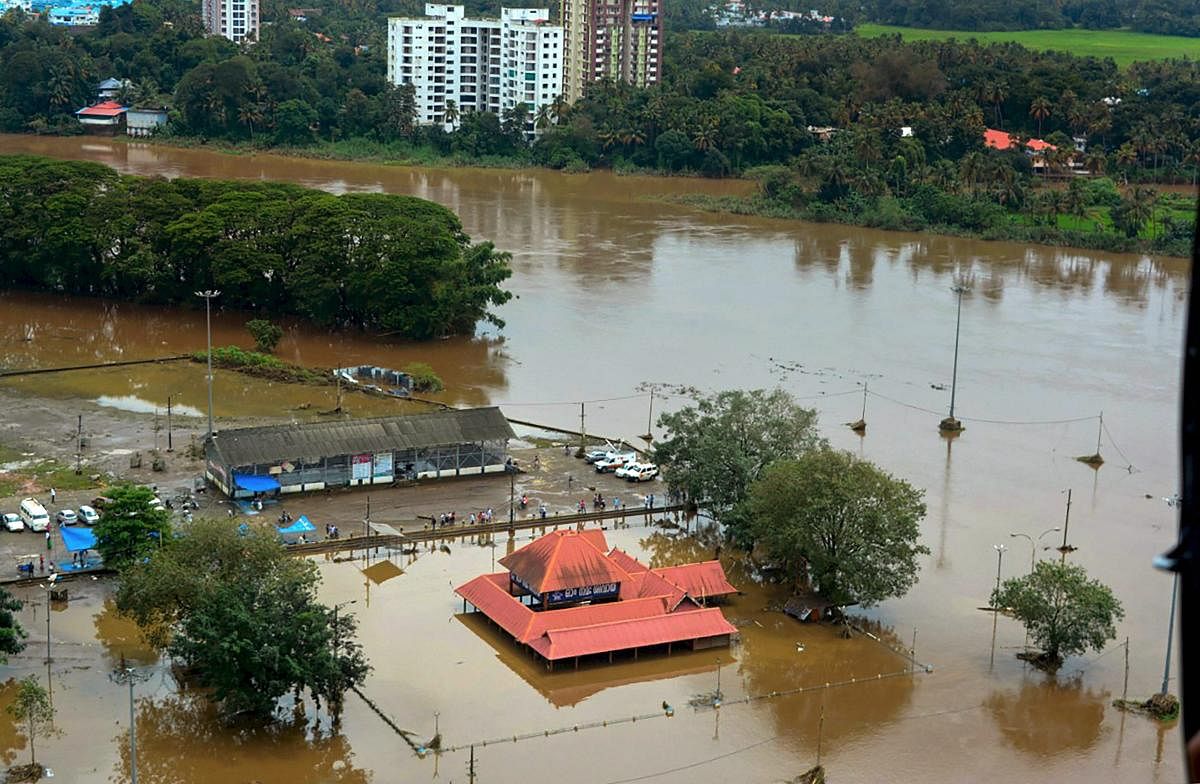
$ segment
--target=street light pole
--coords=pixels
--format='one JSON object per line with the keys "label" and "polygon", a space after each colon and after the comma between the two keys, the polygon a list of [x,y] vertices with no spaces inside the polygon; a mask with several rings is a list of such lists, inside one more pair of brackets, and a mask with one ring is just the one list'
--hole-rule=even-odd
{"label": "street light pole", "polygon": [[167,452],[173,452],[172,431],[172,397],[169,393],[167,403],[167,421],[168,439]]}
{"label": "street light pole", "polygon": [[1175,625],[1176,611],[1176,607],[1179,579],[1178,571],[1173,575],[1173,585],[1170,610],[1165,662],[1163,676],[1160,693],[1164,695],[1168,694],[1168,690],[1173,639],[1173,633]]}
{"label": "street light pole", "polygon": [[1017,538],[1024,538],[1030,542],[1031,546],[1031,561],[1030,574],[1034,571],[1036,562],[1037,544],[1047,534],[1061,530],[1060,527],[1055,526],[1041,533],[1036,540],[1028,534],[1017,532],[1010,533],[1010,537]]}
{"label": "street light pole", "polygon": [[208,289],[201,291],[196,291],[195,295],[204,299],[206,304],[207,360],[208,414],[208,431],[206,437],[210,438],[213,433],[213,382],[212,359],[211,318],[211,300],[221,294],[219,290]]}
{"label": "street light pole", "polygon": [[951,289],[957,296],[955,341],[952,371],[952,383],[949,416],[941,421],[939,429],[945,432],[957,432],[963,429],[961,422],[954,417],[956,397],[957,368],[959,349],[959,344],[961,321],[961,308],[963,294],[970,290],[965,285],[958,283]]}
{"label": "street light pole", "polygon": [[997,595],[999,593],[1001,581],[1001,573],[1003,553],[1008,549],[1005,545],[1001,544],[993,545],[993,546],[997,553],[998,559],[997,563],[996,586],[995,590]]}
{"label": "street light pole", "polygon": [[110,679],[116,683],[128,685],[129,693],[130,747],[130,760],[131,780],[132,784],[137,784],[138,778],[136,727],[134,692],[135,684],[149,679],[153,673],[146,671],[140,672],[126,665],[123,656],[121,666],[109,675]]}

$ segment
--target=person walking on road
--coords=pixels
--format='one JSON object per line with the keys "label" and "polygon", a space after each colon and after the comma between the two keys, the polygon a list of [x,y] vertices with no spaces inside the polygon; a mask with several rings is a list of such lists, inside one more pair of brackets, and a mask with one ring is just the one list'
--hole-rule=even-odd
{"label": "person walking on road", "polygon": [[53,506],[56,502],[57,493],[55,488],[50,488],[50,493],[51,503]]}

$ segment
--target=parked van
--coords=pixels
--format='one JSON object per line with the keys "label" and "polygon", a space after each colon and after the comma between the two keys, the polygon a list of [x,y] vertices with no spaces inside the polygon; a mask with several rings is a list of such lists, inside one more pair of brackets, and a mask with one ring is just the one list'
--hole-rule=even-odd
{"label": "parked van", "polygon": [[22,519],[29,529],[36,532],[43,532],[48,530],[50,519],[47,512],[40,502],[33,498],[26,498],[21,502],[19,511]]}

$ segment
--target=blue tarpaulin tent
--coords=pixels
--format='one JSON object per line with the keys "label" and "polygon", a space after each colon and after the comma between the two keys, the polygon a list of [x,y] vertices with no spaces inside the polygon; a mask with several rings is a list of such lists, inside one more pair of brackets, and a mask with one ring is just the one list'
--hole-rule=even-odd
{"label": "blue tarpaulin tent", "polygon": [[288,526],[278,528],[278,532],[282,535],[296,535],[308,533],[316,531],[316,526],[310,522],[305,515],[301,515],[295,522]]}
{"label": "blue tarpaulin tent", "polygon": [[66,549],[70,552],[77,552],[94,549],[96,548],[96,539],[92,530],[88,528],[60,527],[60,532]]}
{"label": "blue tarpaulin tent", "polygon": [[234,473],[234,482],[237,488],[243,490],[254,493],[264,493],[276,491],[280,489],[280,484],[273,476],[253,475],[242,474]]}

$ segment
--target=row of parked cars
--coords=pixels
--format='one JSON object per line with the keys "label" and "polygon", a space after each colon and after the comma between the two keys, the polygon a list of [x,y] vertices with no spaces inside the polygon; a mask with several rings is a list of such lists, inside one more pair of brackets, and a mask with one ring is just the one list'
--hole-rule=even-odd
{"label": "row of parked cars", "polygon": [[632,482],[639,482],[651,480],[657,476],[659,472],[658,467],[652,463],[639,463],[637,453],[595,450],[586,454],[584,458],[587,463],[592,464],[598,473],[612,473],[616,476]]}
{"label": "row of parked cars", "polygon": [[[26,498],[21,502],[18,513],[4,513],[0,519],[8,532],[19,532],[28,529],[35,532],[45,532],[49,526],[49,514],[41,502],[33,498]],[[55,520],[60,526],[81,523],[94,526],[99,520],[99,515],[92,505],[81,505],[77,510],[63,509],[56,513]]]}

